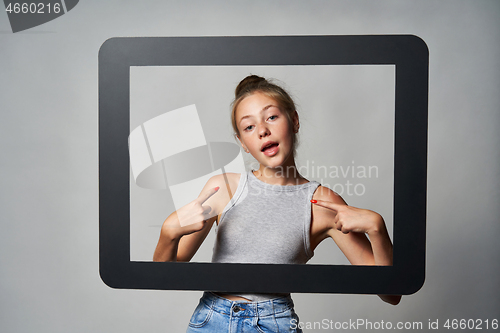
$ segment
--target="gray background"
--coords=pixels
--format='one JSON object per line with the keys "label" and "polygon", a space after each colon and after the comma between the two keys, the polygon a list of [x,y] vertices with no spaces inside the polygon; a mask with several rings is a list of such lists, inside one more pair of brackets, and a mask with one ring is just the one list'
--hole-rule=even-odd
{"label": "gray background", "polygon": [[[132,130],[145,121],[183,106],[196,104],[206,141],[239,143],[234,137],[230,119],[230,104],[234,96],[234,89],[240,80],[251,73],[273,78],[276,83],[284,86],[296,100],[300,120],[299,143],[295,160],[301,174],[310,180],[315,180],[339,193],[351,205],[374,210],[383,215],[392,236],[394,139],[395,67],[391,65],[377,66],[351,65],[347,66],[262,66],[192,67],[132,67],[130,73],[130,129]],[[131,261],[151,261],[163,220],[175,210],[170,191],[140,188],[135,183],[131,172]],[[312,263],[348,264],[347,260],[332,240],[328,239],[316,248]],[[216,232],[214,227],[192,261],[210,261]],[[258,169],[258,162],[241,149],[246,170]],[[200,186],[191,195],[192,199],[196,198],[201,190]],[[173,138],[179,137],[170,131],[164,135]],[[167,140],[166,144],[175,144],[176,140]],[[203,163],[198,160],[192,163]]]}
{"label": "gray background", "polygon": [[500,2],[496,1],[256,1],[252,2],[192,1],[185,3],[174,1],[81,1],[71,12],[55,20],[22,33],[12,34],[5,12],[0,15],[1,60],[0,91],[1,96],[0,143],[1,192],[0,201],[0,332],[183,332],[201,292],[114,290],[103,284],[98,275],[98,212],[97,113],[98,107],[97,56],[100,45],[108,38],[119,36],[187,36],[361,34],[415,34],[424,39],[430,50],[427,266],[426,282],[420,291],[403,299],[397,307],[384,304],[374,296],[293,294],[301,321],[365,319],[373,321],[422,321],[426,328],[428,320],[465,319],[500,319],[499,289],[500,249],[497,238],[499,231],[499,142],[500,98],[498,92],[500,75]]}

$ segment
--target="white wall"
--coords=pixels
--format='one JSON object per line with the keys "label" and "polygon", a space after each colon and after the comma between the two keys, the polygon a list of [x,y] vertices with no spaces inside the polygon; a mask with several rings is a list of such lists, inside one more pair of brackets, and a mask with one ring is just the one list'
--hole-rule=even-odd
{"label": "white wall", "polygon": [[407,297],[396,307],[384,304],[374,296],[293,294],[301,321],[365,319],[373,321],[421,321],[426,328],[428,320],[465,319],[500,319],[499,287],[500,253],[497,236],[500,231],[499,217],[500,135],[500,100],[498,92],[500,76],[500,1],[256,1],[250,2],[210,1],[97,1],[85,0],[59,19],[20,33],[11,33],[6,13],[0,15],[0,101],[0,164],[1,176],[0,205],[0,332],[183,332],[201,292],[114,290],[103,284],[98,273],[98,196],[97,131],[98,89],[97,56],[100,45],[108,38],[119,36],[323,35],[380,34],[415,34],[425,40],[430,51],[427,269],[425,285],[418,293]]}

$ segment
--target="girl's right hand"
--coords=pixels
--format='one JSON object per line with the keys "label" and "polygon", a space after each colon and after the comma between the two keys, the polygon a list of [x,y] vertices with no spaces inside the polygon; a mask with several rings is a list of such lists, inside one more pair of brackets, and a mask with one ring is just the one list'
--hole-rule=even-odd
{"label": "girl's right hand", "polygon": [[162,227],[162,232],[171,239],[179,239],[183,236],[202,230],[205,225],[207,220],[214,216],[211,207],[207,205],[203,206],[204,203],[220,189],[217,187],[201,193],[198,198],[179,209],[166,219]]}

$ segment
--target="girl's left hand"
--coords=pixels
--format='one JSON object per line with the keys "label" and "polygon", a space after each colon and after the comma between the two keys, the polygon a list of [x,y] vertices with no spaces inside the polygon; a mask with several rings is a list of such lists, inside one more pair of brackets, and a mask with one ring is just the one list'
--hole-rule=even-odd
{"label": "girl's left hand", "polygon": [[339,204],[328,201],[318,200],[311,200],[311,202],[317,205],[334,211],[337,214],[333,220],[334,228],[346,234],[350,232],[365,233],[370,234],[378,232],[384,224],[382,217],[377,213],[373,211],[354,207],[342,204]]}

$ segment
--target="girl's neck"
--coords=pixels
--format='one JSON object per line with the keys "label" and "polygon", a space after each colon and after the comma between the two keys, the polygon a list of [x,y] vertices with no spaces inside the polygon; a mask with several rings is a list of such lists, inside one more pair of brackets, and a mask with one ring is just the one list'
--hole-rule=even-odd
{"label": "girl's neck", "polygon": [[293,159],[292,163],[275,167],[274,168],[266,166],[260,164],[260,168],[253,173],[258,179],[266,183],[273,185],[280,185],[284,186],[289,185],[298,185],[303,184],[309,181],[303,177],[299,174]]}

